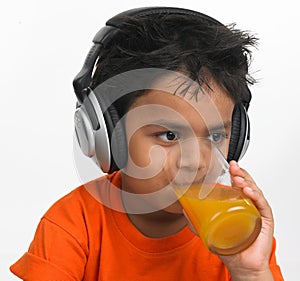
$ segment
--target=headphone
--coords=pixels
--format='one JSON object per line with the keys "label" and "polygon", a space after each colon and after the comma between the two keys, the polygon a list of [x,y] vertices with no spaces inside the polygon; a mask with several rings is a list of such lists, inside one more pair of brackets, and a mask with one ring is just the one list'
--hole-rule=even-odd
{"label": "headphone", "polygon": [[[93,40],[94,45],[91,48],[85,60],[83,67],[73,80],[73,87],[78,100],[74,118],[76,138],[83,154],[93,159],[103,172],[107,173],[111,173],[122,168],[126,165],[127,157],[127,145],[124,128],[120,124],[120,119],[117,111],[115,107],[107,102],[104,93],[96,96],[90,88],[94,67],[102,49],[111,43],[113,39],[121,28],[124,17],[131,16],[144,16],[156,14],[179,14],[196,16],[209,23],[218,25],[222,25],[220,22],[204,14],[194,11],[186,9],[167,7],[147,7],[132,9],[118,14],[107,21],[105,26],[96,34]],[[241,102],[236,104],[233,111],[232,122],[231,135],[227,160],[240,160],[244,155],[248,147],[250,139],[250,129],[249,118],[247,112],[251,98],[251,92],[246,85],[247,97]]]}

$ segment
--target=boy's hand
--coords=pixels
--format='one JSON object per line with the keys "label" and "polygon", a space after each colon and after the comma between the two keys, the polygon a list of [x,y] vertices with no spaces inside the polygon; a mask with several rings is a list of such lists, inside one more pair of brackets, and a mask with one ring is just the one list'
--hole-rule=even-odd
{"label": "boy's hand", "polygon": [[261,231],[255,242],[247,249],[237,254],[229,256],[219,256],[219,257],[227,267],[230,272],[233,281],[242,280],[244,281],[249,280],[253,280],[257,281],[262,280],[266,281],[269,280],[273,280],[271,272],[269,268],[269,259],[271,251],[274,226],[272,211],[261,190],[257,186],[253,179],[246,171],[239,167],[235,161],[230,161],[230,170],[233,186],[240,187],[243,191],[254,203],[261,215],[262,221],[262,226]]}

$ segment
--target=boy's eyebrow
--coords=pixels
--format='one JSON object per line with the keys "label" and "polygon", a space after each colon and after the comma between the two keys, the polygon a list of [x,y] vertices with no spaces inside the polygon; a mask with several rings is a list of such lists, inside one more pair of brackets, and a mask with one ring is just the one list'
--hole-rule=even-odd
{"label": "boy's eyebrow", "polygon": [[[167,120],[163,119],[152,120],[151,124],[146,125],[149,126],[160,126],[174,130],[180,130],[189,129],[192,127],[187,123],[180,123]],[[216,131],[224,129],[226,130],[230,129],[232,124],[231,120],[226,121],[226,122],[215,125],[209,126],[208,131]]]}
{"label": "boy's eyebrow", "polygon": [[226,130],[230,128],[231,128],[232,124],[233,123],[229,120],[223,123],[221,123],[217,125],[215,125],[209,128],[209,131],[217,131],[222,129],[226,129]]}
{"label": "boy's eyebrow", "polygon": [[168,128],[175,130],[180,130],[185,129],[190,127],[188,123],[181,124],[177,122],[173,121],[171,121],[163,119],[159,119],[157,120],[153,120],[150,125],[149,123],[148,126],[160,126]]}

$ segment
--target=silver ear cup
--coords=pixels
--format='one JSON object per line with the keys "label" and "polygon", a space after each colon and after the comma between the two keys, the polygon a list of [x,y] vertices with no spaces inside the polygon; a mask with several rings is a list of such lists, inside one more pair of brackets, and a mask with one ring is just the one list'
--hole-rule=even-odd
{"label": "silver ear cup", "polygon": [[95,129],[93,127],[84,103],[75,111],[75,115],[74,119],[75,123],[75,131],[77,140],[82,151],[84,155],[93,159],[96,164],[100,167],[102,171],[106,173],[110,170],[111,161],[111,157],[109,139],[107,130],[104,118],[102,112],[101,108],[93,92],[91,91],[88,97],[92,105],[97,117],[99,124],[99,128]]}
{"label": "silver ear cup", "polygon": [[97,119],[99,123],[99,129],[98,129],[94,131],[95,147],[95,157],[93,158],[96,163],[101,169],[105,173],[109,172],[111,164],[111,154],[110,143],[107,126],[104,117],[102,110],[98,101],[93,91],[91,91],[89,95],[89,98],[92,104],[96,114],[97,115]]}
{"label": "silver ear cup", "polygon": [[95,141],[92,127],[89,119],[86,113],[83,109],[82,106],[75,111],[74,119],[76,136],[80,147],[83,154],[89,157],[93,157],[95,154]]}

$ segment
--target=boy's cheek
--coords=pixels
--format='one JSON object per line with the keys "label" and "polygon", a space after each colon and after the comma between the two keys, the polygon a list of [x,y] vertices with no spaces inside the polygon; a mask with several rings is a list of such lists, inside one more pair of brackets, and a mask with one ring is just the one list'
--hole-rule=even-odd
{"label": "boy's cheek", "polygon": [[147,146],[140,145],[140,146],[131,145],[129,149],[129,157],[134,164],[142,168],[148,168],[150,169],[156,166],[163,168],[163,164],[165,164],[166,160],[166,154],[165,150],[161,147],[157,145]]}
{"label": "boy's cheek", "polygon": [[150,178],[154,177],[164,170],[166,166],[167,161],[166,160],[166,153],[164,149],[159,146],[143,147],[136,147],[132,146],[129,150],[129,155],[126,167],[127,171],[131,171],[133,177],[138,178],[145,179],[145,177]]}

